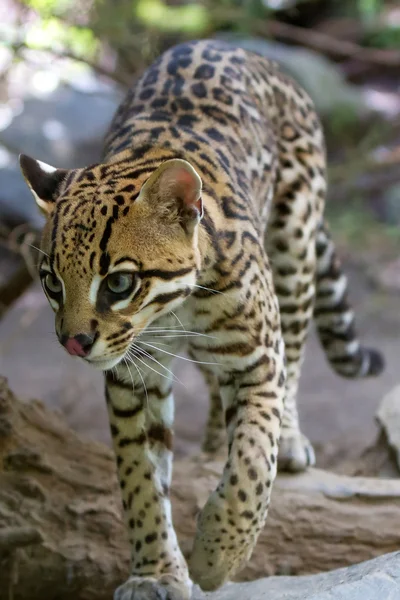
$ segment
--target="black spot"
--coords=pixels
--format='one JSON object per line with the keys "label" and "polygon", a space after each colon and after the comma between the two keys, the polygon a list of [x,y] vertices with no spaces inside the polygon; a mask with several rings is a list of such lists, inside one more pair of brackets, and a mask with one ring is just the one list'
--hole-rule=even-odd
{"label": "black spot", "polygon": [[207,48],[203,51],[202,56],[202,58],[210,62],[218,62],[222,60],[222,55],[217,51],[212,48]]}
{"label": "black spot", "polygon": [[177,76],[174,80],[172,89],[172,93],[176,96],[180,96],[182,92],[184,85],[185,81],[183,77]]}
{"label": "black spot", "polygon": [[222,88],[217,87],[213,89],[213,94],[214,98],[217,102],[221,102],[227,106],[231,106],[233,103],[233,97],[229,94]]}
{"label": "black spot", "polygon": [[245,491],[243,490],[239,490],[238,495],[239,499],[243,502],[245,502],[247,499],[247,495]]}
{"label": "black spot", "polygon": [[194,105],[190,99],[186,97],[181,97],[177,99],[176,102],[179,108],[181,108],[183,110],[192,110],[194,109]]}
{"label": "black spot", "polygon": [[164,108],[168,103],[168,98],[157,98],[152,101],[151,106],[152,108],[157,109]]}
{"label": "black spot", "polygon": [[93,251],[90,256],[89,263],[90,269],[93,269],[93,262],[96,255],[97,254]]}
{"label": "black spot", "polygon": [[212,139],[218,142],[223,142],[224,140],[224,136],[215,128],[209,128],[205,130],[205,133]]}
{"label": "black spot", "polygon": [[272,409],[272,413],[279,419],[280,419],[280,414],[277,408],[273,407]]}
{"label": "black spot", "polygon": [[102,206],[101,211],[101,213],[104,217],[107,213],[107,206]]}
{"label": "black spot", "polygon": [[143,86],[154,85],[157,81],[159,76],[159,72],[158,69],[153,69],[155,68],[150,67],[147,71],[144,77],[143,82]]}
{"label": "black spot", "polygon": [[[154,94],[154,88],[148,87],[141,92],[140,97],[141,100],[147,100],[151,98]],[[139,110],[138,112],[140,112]]]}
{"label": "black spot", "polygon": [[199,150],[199,146],[196,142],[192,141],[189,141],[184,144],[185,151],[186,150],[190,152],[194,152]]}
{"label": "black spot", "polygon": [[207,95],[207,89],[204,83],[200,82],[193,84],[191,88],[193,95],[197,97],[198,98],[205,98]]}
{"label": "black spot", "polygon": [[178,120],[177,125],[179,126],[191,128],[198,120],[197,116],[189,114],[186,114],[181,116]]}
{"label": "black spot", "polygon": [[[129,184],[124,187],[121,191],[126,192],[131,192],[135,190],[135,188],[134,184]],[[117,200],[118,204],[120,203]]]}
{"label": "black spot", "polygon": [[231,57],[230,58],[230,62],[233,64],[243,64],[245,58],[235,55]]}
{"label": "black spot", "polygon": [[167,66],[167,70],[168,74],[174,76],[178,75],[178,72],[180,68],[184,69],[191,65],[191,59],[190,57],[180,56],[175,55],[172,59],[168,64]]}
{"label": "black spot", "polygon": [[254,481],[257,480],[257,473],[255,469],[254,468],[250,468],[248,471],[249,480],[250,479]]}
{"label": "black spot", "polygon": [[188,43],[183,43],[178,45],[173,48],[172,48],[171,52],[173,56],[185,56],[192,55],[193,51],[193,50],[192,46],[190,42],[186,42]]}
{"label": "black spot", "polygon": [[194,78],[199,79],[203,79],[207,80],[212,78],[214,76],[215,70],[214,66],[210,65],[211,64],[204,63],[197,68],[194,74]]}

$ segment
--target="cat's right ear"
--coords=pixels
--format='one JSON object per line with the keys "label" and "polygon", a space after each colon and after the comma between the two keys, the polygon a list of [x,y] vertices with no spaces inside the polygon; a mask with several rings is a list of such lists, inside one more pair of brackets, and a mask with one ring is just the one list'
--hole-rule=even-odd
{"label": "cat's right ear", "polygon": [[27,184],[33,194],[39,208],[45,216],[49,216],[53,210],[59,192],[60,186],[67,174],[69,170],[59,169],[51,166],[43,162],[36,160],[25,155],[21,154],[19,157],[20,168]]}

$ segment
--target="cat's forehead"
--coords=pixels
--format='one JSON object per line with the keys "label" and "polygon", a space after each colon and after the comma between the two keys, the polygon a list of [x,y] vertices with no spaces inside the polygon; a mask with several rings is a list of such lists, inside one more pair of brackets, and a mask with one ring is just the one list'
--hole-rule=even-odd
{"label": "cat's forehead", "polygon": [[129,214],[132,209],[132,204],[115,200],[115,196],[102,195],[98,197],[90,196],[79,198],[69,196],[59,200],[55,208],[52,218],[48,220],[44,231],[42,248],[51,258],[59,272],[67,272],[75,269],[82,270],[83,275],[99,270],[99,261],[109,260],[110,255],[118,251],[118,247],[123,245]]}
{"label": "cat's forehead", "polygon": [[72,171],[65,180],[61,190],[61,201],[69,202],[73,203],[78,200],[83,201],[90,199],[96,205],[100,205],[102,200],[107,203],[115,203],[120,206],[125,203],[133,200],[137,197],[144,182],[149,174],[149,168],[138,168],[131,162],[122,161],[117,163],[93,165],[89,167]]}

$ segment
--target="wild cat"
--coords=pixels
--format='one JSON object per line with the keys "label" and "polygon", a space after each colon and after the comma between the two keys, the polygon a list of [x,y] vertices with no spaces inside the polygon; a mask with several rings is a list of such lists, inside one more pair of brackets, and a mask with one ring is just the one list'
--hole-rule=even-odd
{"label": "wild cat", "polygon": [[[353,312],[347,300],[347,285],[323,217],[326,188],[325,151],[321,127],[309,96],[272,63],[260,56],[211,40],[176,45],[155,61],[134,85],[116,113],[106,139],[102,163],[79,169],[62,170],[21,155],[22,172],[46,218],[39,269],[42,286],[55,313],[56,333],[68,352],[105,372],[106,398],[132,555],[131,578],[115,592],[116,600],[184,600],[190,597],[193,580],[205,590],[216,589],[246,562],[265,523],[277,466],[296,472],[315,462],[312,447],[300,430],[295,398],[309,322],[314,317],[323,347],[334,370],[346,377],[377,375],[384,365],[379,352],[362,348],[355,333]],[[210,414],[204,447],[208,451],[217,450],[226,429],[229,454],[220,482],[201,512],[189,568],[182,554],[172,525],[169,495],[172,464],[173,393],[171,364],[175,355],[185,348],[206,376],[210,389]]]}

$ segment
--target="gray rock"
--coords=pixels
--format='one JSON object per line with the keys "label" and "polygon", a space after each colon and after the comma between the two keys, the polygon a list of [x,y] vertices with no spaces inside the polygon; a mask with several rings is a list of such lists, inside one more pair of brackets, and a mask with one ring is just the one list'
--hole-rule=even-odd
{"label": "gray rock", "polygon": [[44,220],[37,207],[32,195],[29,191],[19,169],[17,157],[16,156],[11,159],[10,164],[0,170],[0,221],[5,222],[12,226],[22,223],[29,223],[39,229],[43,224]]}
{"label": "gray rock", "polygon": [[394,185],[390,186],[383,192],[382,202],[384,206],[385,220],[388,224],[393,225],[400,225],[400,187],[399,183]]}
{"label": "gray rock", "polygon": [[193,600],[353,600],[398,600],[400,596],[400,552],[395,552],[360,564],[317,575],[294,577],[272,577],[255,581],[238,584],[228,584],[215,593],[204,594],[196,588]]}
{"label": "gray rock", "polygon": [[357,88],[346,81],[339,67],[325,57],[314,52],[300,47],[289,46],[276,42],[270,42],[261,38],[243,38],[232,33],[221,33],[216,37],[234,45],[260,54],[279,63],[283,71],[295,79],[309,94],[313,100],[320,115],[325,117],[341,111],[344,115],[346,112],[359,118],[366,116],[371,113],[363,93]]}
{"label": "gray rock", "polygon": [[119,100],[119,94],[110,92],[85,93],[66,85],[61,85],[45,97],[37,98],[32,95],[24,99],[24,107],[22,113],[12,120],[9,126],[1,132],[0,141],[14,149],[59,167],[68,168],[80,167],[99,160],[102,147],[102,140]]}
{"label": "gray rock", "polygon": [[398,467],[400,470],[400,385],[398,385],[387,394],[383,399],[377,413],[377,420],[384,430],[386,434],[389,446],[391,447],[395,455]]}
{"label": "gray rock", "polygon": [[115,90],[101,91],[93,93],[85,93],[64,84],[50,94],[43,98],[28,96],[24,99],[23,111],[0,133],[0,144],[12,149],[8,163],[0,171],[0,219],[14,224],[26,222],[40,228],[43,221],[24,182],[18,166],[18,153],[27,154],[58,167],[71,168],[86,166],[100,160],[104,135],[122,95]]}

